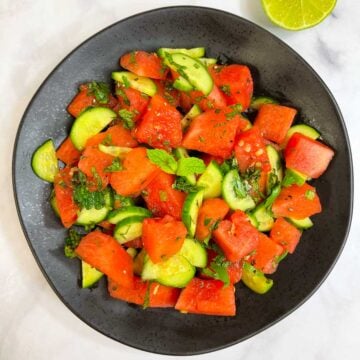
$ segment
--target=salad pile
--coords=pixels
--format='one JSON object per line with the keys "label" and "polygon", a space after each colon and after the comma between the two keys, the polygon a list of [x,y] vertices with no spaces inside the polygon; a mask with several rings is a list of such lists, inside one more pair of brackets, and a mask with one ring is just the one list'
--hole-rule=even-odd
{"label": "salad pile", "polygon": [[63,249],[67,257],[81,259],[82,288],[93,287],[105,275],[111,297],[146,307],[173,307],[182,312],[212,315],[235,316],[235,285],[240,281],[257,294],[266,294],[274,284],[267,275],[275,272],[280,262],[295,251],[303,231],[313,226],[311,216],[321,212],[321,203],[315,188],[307,182],[321,176],[325,172],[335,152],[319,140],[320,135],[314,128],[297,122],[297,109],[282,105],[270,97],[254,97],[252,76],[248,67],[240,64],[218,64],[217,59],[205,58],[205,48],[182,49],[160,48],[156,53],[133,51],[120,57],[121,70],[112,72],[113,86],[95,80],[82,84],[66,110],[74,117],[69,135],[57,149],[51,139],[39,146],[33,155],[32,166],[36,175],[54,185],[50,202],[62,225],[70,230]]}

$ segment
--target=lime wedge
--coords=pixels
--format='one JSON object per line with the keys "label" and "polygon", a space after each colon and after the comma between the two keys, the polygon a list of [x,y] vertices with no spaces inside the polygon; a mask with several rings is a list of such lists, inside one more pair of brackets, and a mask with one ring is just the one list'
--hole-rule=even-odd
{"label": "lime wedge", "polygon": [[336,0],[262,0],[262,4],[265,12],[272,22],[281,27],[288,30],[302,30],[316,25],[325,19],[333,10],[336,4]]}

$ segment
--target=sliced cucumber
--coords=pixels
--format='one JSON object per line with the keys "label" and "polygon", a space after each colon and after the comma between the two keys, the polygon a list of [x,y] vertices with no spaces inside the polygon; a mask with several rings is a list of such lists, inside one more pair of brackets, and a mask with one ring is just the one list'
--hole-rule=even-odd
{"label": "sliced cucumber", "polygon": [[241,279],[244,284],[249,288],[255,292],[259,294],[264,294],[270,290],[273,285],[273,280],[265,277],[265,276],[262,272],[258,270],[253,266],[246,262],[243,262],[243,270]]}
{"label": "sliced cucumber", "polygon": [[255,217],[252,213],[247,213],[247,215],[252,226],[255,226],[253,227],[258,228],[259,224],[258,220]]}
{"label": "sliced cucumber", "polygon": [[237,194],[236,189],[237,186],[242,184],[242,180],[237,170],[235,169],[228,172],[225,176],[223,180],[222,189],[222,194],[224,199],[232,210],[239,210],[246,211],[255,208],[255,202],[250,195],[246,194],[246,195],[242,197]]}
{"label": "sliced cucumber", "polygon": [[294,133],[299,133],[310,138],[314,140],[318,139],[320,137],[320,133],[315,129],[305,124],[299,124],[291,127],[288,131],[286,137],[285,142],[287,142]]}
{"label": "sliced cucumber", "polygon": [[202,62],[206,67],[213,65],[215,65],[217,63],[217,59],[215,58],[206,58],[202,57],[202,58],[197,59]]}
{"label": "sliced cucumber", "polygon": [[103,107],[93,107],[95,108],[90,108],[82,113],[75,121],[72,126],[70,133],[70,137],[75,147],[79,150],[84,150],[87,140],[102,131],[110,122],[114,120],[117,116],[115,112],[107,108]]}
{"label": "sliced cucumber", "polygon": [[183,256],[194,266],[199,268],[203,268],[207,266],[207,253],[205,249],[200,242],[197,241],[193,239],[186,238],[182,247],[180,250],[179,254]]}
{"label": "sliced cucumber", "polygon": [[[278,151],[271,145],[267,145],[266,148],[267,153],[269,160],[271,168],[271,173],[275,175],[280,182],[282,181],[283,177],[283,169],[281,159],[281,157]],[[274,183],[271,183],[270,178],[270,176],[268,176],[267,185],[267,194],[269,194]]]}
{"label": "sliced cucumber", "polygon": [[176,254],[167,260],[162,262],[157,263],[153,263],[148,256],[145,257],[144,264],[141,277],[145,281],[149,281],[154,280],[158,282],[163,285],[168,286],[174,287],[181,288],[185,287],[195,275],[195,267],[183,256],[179,254]]}
{"label": "sliced cucumber", "polygon": [[290,186],[294,184],[300,186],[304,185],[307,180],[309,180],[309,178],[305,175],[301,173],[296,170],[287,168],[285,171],[285,175],[282,182],[282,185],[286,187]]}
{"label": "sliced cucumber", "polygon": [[184,54],[190,57],[195,58],[200,58],[204,56],[205,54],[205,48],[203,47],[200,47],[196,48],[192,48],[188,49],[184,48],[159,48],[157,52],[160,57],[165,58],[166,58],[166,53],[171,54],[177,53]]}
{"label": "sliced cucumber", "polygon": [[187,127],[188,127],[193,119],[202,113],[202,112],[199,106],[195,104],[192,107],[189,111],[184,117],[181,122],[181,125],[184,131]]}
{"label": "sliced cucumber", "polygon": [[203,201],[204,191],[200,190],[198,191],[189,193],[186,198],[183,206],[182,215],[182,220],[186,227],[188,231],[189,237],[194,237],[197,223],[198,213]]}
{"label": "sliced cucumber", "polygon": [[50,199],[50,204],[53,210],[57,217],[60,217],[59,209],[58,208],[55,195],[55,191],[54,190],[51,192]]}
{"label": "sliced cucumber", "polygon": [[106,154],[116,157],[122,158],[133,149],[128,147],[109,146],[103,145],[104,144],[99,144],[98,146],[100,151],[101,151]]}
{"label": "sliced cucumber", "polygon": [[58,161],[56,155],[55,147],[53,141],[50,139],[46,141],[36,149],[32,157],[31,165],[34,172],[39,178],[48,182],[54,182],[55,177],[59,171]]}
{"label": "sliced cucumber", "polygon": [[302,230],[305,230],[311,228],[313,225],[313,223],[309,216],[308,218],[301,219],[287,218],[288,221],[298,228]]}
{"label": "sliced cucumber", "polygon": [[219,197],[222,193],[222,187],[223,175],[219,166],[217,162],[213,160],[209,164],[204,172],[200,177],[197,182],[197,187],[204,189],[204,199],[213,198]]}
{"label": "sliced cucumber", "polygon": [[213,81],[206,67],[198,60],[190,57],[184,54],[178,53],[172,54],[167,54],[165,62],[170,68],[179,73],[179,75],[183,77],[196,89],[200,91],[205,95],[209,95],[212,90],[213,86]]}
{"label": "sliced cucumber", "polygon": [[124,219],[117,223],[114,232],[114,237],[121,245],[127,242],[138,238],[142,236],[142,229],[144,217],[142,216],[132,216]]}
{"label": "sliced cucumber", "polygon": [[97,282],[98,282],[103,275],[104,274],[84,261],[81,261],[82,276],[82,280],[81,285],[82,283],[82,288],[88,288],[92,286]]}
{"label": "sliced cucumber", "polygon": [[130,87],[150,96],[154,96],[157,92],[157,88],[155,83],[152,79],[145,77],[139,76],[127,71],[122,71],[118,72],[112,72],[112,79],[123,84],[126,87]]}
{"label": "sliced cucumber", "polygon": [[94,225],[106,219],[106,218],[112,207],[112,195],[110,191],[109,191],[105,193],[105,206],[99,209],[93,208],[88,209],[84,208],[83,208],[79,211],[78,216],[76,222],[77,225],[85,226],[89,226]]}
{"label": "sliced cucumber", "polygon": [[[177,160],[179,160],[183,158],[188,158],[189,156],[187,150],[184,148],[179,147],[174,150],[174,153]],[[187,180],[187,181],[189,184],[194,185],[196,184],[196,178],[195,174],[191,174],[183,177]]]}
{"label": "sliced cucumber", "polygon": [[116,224],[123,220],[123,219],[135,216],[144,218],[151,217],[152,213],[147,209],[141,207],[133,206],[125,206],[127,207],[122,207],[111,211],[107,217],[107,219],[110,223],[115,224]]}
{"label": "sliced cucumber", "polygon": [[259,205],[252,211],[252,214],[256,220],[257,222],[257,226],[256,226],[258,230],[263,232],[270,231],[272,228],[274,224],[274,220],[270,213],[264,205],[264,203],[263,203]]}
{"label": "sliced cucumber", "polygon": [[270,97],[264,96],[260,96],[258,97],[253,97],[251,101],[250,108],[254,110],[259,110],[260,107],[265,104],[278,104],[278,102],[274,99]]}
{"label": "sliced cucumber", "polygon": [[180,76],[173,82],[173,87],[178,90],[181,91],[187,92],[192,90],[194,89],[193,87],[184,77]]}

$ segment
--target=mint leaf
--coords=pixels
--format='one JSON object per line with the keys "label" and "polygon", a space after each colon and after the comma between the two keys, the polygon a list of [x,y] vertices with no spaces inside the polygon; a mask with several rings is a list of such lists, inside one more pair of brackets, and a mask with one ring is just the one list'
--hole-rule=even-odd
{"label": "mint leaf", "polygon": [[171,174],[175,174],[177,170],[178,165],[174,157],[168,153],[164,150],[156,149],[148,149],[147,152],[147,156],[151,162],[159,167],[165,172]]}
{"label": "mint leaf", "polygon": [[99,82],[93,81],[88,84],[88,90],[87,94],[95,96],[96,99],[99,104],[107,104],[109,101],[110,89],[109,85],[103,82]]}
{"label": "mint leaf", "polygon": [[117,157],[113,159],[112,164],[104,169],[106,173],[107,172],[114,172],[121,171],[123,169],[122,164],[119,158]]}
{"label": "mint leaf", "polygon": [[315,191],[313,190],[307,190],[305,193],[305,198],[308,200],[313,200],[315,197]]}
{"label": "mint leaf", "polygon": [[206,168],[204,161],[198,158],[194,157],[189,157],[187,158],[183,158],[179,159],[178,163],[178,167],[176,173],[179,176],[186,176],[194,174],[200,174],[204,172]]}
{"label": "mint leaf", "polygon": [[194,185],[190,184],[185,177],[177,177],[174,184],[173,183],[172,188],[180,191],[187,192],[195,192],[199,189]]}
{"label": "mint leaf", "polygon": [[118,112],[121,119],[125,128],[129,130],[133,129],[135,125],[134,119],[137,114],[138,116],[138,111],[136,110],[131,111],[124,109],[122,109]]}

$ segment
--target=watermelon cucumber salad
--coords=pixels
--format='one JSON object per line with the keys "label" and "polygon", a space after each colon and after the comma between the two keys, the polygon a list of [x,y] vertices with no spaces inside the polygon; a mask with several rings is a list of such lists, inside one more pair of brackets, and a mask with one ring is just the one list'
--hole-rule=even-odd
{"label": "watermelon cucumber salad", "polygon": [[110,297],[147,307],[172,307],[184,313],[227,316],[236,315],[235,284],[240,282],[258,294],[266,294],[274,284],[268,275],[274,273],[281,261],[295,251],[303,231],[313,226],[311,216],[321,212],[321,203],[315,187],[308,182],[319,177],[325,172],[335,152],[322,142],[318,131],[298,121],[296,109],[286,106],[267,96],[254,97],[252,76],[248,67],[240,64],[219,64],[217,59],[205,57],[205,48],[182,49],[162,48],[155,53],[133,51],[120,57],[121,70],[112,72],[113,85],[95,81],[82,84],[66,110],[74,117],[69,135],[57,149],[51,139],[39,146],[32,156],[32,168],[38,177],[53,184],[50,204],[69,234],[65,240],[64,251],[67,257],[81,259],[82,288],[93,287],[105,274]]}

